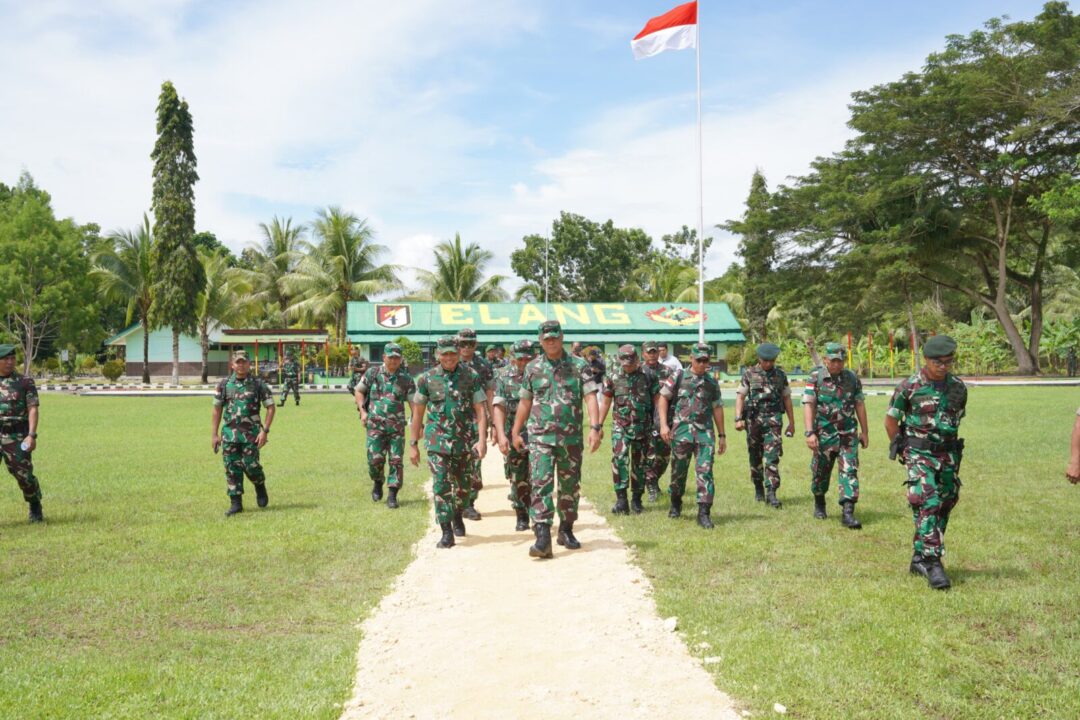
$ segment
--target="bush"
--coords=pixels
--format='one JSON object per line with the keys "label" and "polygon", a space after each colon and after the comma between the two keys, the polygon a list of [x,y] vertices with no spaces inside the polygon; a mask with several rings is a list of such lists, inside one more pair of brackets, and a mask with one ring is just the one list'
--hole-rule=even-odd
{"label": "bush", "polygon": [[56,357],[50,357],[44,360],[44,367],[46,371],[53,373],[57,372],[60,368],[60,360]]}
{"label": "bush", "polygon": [[396,339],[395,342],[401,346],[404,360],[406,367],[417,364],[422,362],[422,351],[418,343],[406,337],[403,336]]}
{"label": "bush", "polygon": [[730,375],[737,373],[741,364],[741,360],[743,355],[744,349],[744,345],[733,345],[728,347],[726,353],[727,371]]}
{"label": "bush", "polygon": [[97,359],[92,355],[88,355],[83,357],[83,358],[79,364],[81,370],[89,372],[95,370],[97,366]]}
{"label": "bush", "polygon": [[107,360],[102,367],[102,374],[111,382],[115,382],[120,376],[124,374],[125,369],[125,365],[123,361],[117,359]]}

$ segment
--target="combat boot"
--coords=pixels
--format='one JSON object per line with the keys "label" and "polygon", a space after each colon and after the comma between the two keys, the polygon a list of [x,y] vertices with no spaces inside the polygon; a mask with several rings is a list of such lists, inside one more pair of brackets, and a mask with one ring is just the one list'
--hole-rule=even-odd
{"label": "combat boot", "polygon": [[659,490],[658,485],[654,483],[648,483],[647,486],[648,499],[650,503],[654,503],[658,501]]}
{"label": "combat boot", "polygon": [[225,512],[225,516],[229,517],[239,513],[243,512],[242,495],[233,495],[231,498],[231,507]]}
{"label": "combat boot", "polygon": [[817,519],[827,519],[826,504],[826,500],[824,495],[813,495],[815,507],[813,516]]}
{"label": "combat boot", "polygon": [[517,521],[515,527],[515,531],[525,531],[529,529],[529,517],[527,509],[523,508],[516,509]]}
{"label": "combat boot", "polygon": [[627,493],[625,489],[616,490],[616,501],[610,510],[614,514],[620,514],[629,515],[629,506],[627,500]]}
{"label": "combat boot", "polygon": [[711,519],[710,515],[712,503],[700,502],[697,520],[698,525],[704,529],[713,529],[714,525]]}
{"label": "combat boot", "polygon": [[642,491],[633,492],[631,496],[630,509],[635,514],[640,514],[643,512],[642,497]]}
{"label": "combat boot", "polygon": [[559,545],[571,550],[581,549],[581,544],[576,538],[573,533],[573,521],[565,521],[560,523],[558,531],[557,542]]}
{"label": "combat boot", "polygon": [[850,501],[845,501],[842,505],[842,513],[841,524],[845,527],[856,530],[862,528],[861,522],[856,519],[853,514],[854,508],[854,502]]}
{"label": "combat boot", "polygon": [[463,521],[463,516],[462,511],[455,511],[453,515],[452,523],[453,535],[460,537],[464,537],[466,534],[465,525]]}
{"label": "combat boot", "polygon": [[442,522],[440,526],[442,530],[442,537],[437,543],[436,547],[442,549],[452,548],[455,544],[454,531],[450,522]]}
{"label": "combat boot", "polygon": [[390,509],[396,509],[399,507],[398,503],[397,498],[398,487],[389,487],[388,492],[387,507]]}
{"label": "combat boot", "polygon": [[670,500],[671,506],[668,514],[669,518],[677,518],[681,517],[682,503],[682,496],[672,493]]}
{"label": "combat boot", "polygon": [[924,578],[928,577],[928,572],[922,554],[914,553],[909,568],[909,573],[923,576]]}
{"label": "combat boot", "polygon": [[383,495],[383,482],[379,481],[374,481],[371,496],[373,502],[381,502]]}
{"label": "combat boot", "polygon": [[774,489],[770,487],[766,492],[766,501],[769,505],[775,509],[780,509],[782,505],[781,501],[777,498],[776,493]]}
{"label": "combat boot", "polygon": [[40,499],[29,500],[29,509],[28,520],[32,523],[44,522],[43,512]]}
{"label": "combat boot", "polygon": [[939,557],[932,556],[928,557],[924,557],[923,564],[927,571],[927,578],[929,586],[933,589],[938,590],[946,590],[951,587],[951,583],[945,572],[944,568]]}
{"label": "combat boot", "polygon": [[255,485],[255,488],[258,507],[265,508],[268,504],[268,494],[265,483]]}
{"label": "combat boot", "polygon": [[764,487],[763,480],[753,480],[753,484],[755,491],[755,502],[765,502],[765,492]]}
{"label": "combat boot", "polygon": [[537,523],[533,526],[536,537],[536,542],[530,547],[529,552],[530,557],[543,558],[552,558],[553,554],[551,546],[551,539],[550,535],[551,525],[544,523]]}
{"label": "combat boot", "polygon": [[482,519],[481,514],[474,508],[474,501],[470,501],[467,507],[464,508],[463,513],[463,517],[472,521],[477,521]]}

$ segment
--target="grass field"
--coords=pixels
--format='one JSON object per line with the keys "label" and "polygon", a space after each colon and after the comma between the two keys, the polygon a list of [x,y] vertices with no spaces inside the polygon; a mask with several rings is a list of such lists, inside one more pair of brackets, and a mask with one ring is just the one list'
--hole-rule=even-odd
{"label": "grass field", "polygon": [[[772,716],[775,701],[785,705],[793,718],[1080,718],[1080,489],[1063,480],[1069,437],[1080,395],[1075,389],[975,389],[962,430],[967,440],[961,500],[950,521],[945,562],[954,586],[948,593],[930,591],[923,578],[908,575],[912,525],[902,486],[903,468],[888,461],[882,420],[887,398],[870,397],[871,448],[861,454],[861,532],[841,528],[832,484],[827,522],[813,519],[808,470],[809,453],[801,439],[801,416],[781,464],[783,510],[776,511],[753,501],[744,440],[728,417],[729,452],[716,462],[715,531],[698,529],[691,511],[678,521],[667,518],[667,500],[647,507],[645,514],[612,520],[653,582],[661,615],[675,616],[692,652],[721,659],[707,665],[720,687],[755,711]],[[606,514],[613,500],[605,445],[587,460],[584,490]]]}

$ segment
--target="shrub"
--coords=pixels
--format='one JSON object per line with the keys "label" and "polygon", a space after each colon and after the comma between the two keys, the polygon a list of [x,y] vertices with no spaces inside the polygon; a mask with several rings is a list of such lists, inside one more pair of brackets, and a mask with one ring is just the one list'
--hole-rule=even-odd
{"label": "shrub", "polygon": [[111,382],[115,382],[120,376],[124,374],[125,369],[125,365],[123,361],[116,359],[106,361],[102,367],[102,374]]}
{"label": "shrub", "polygon": [[403,336],[396,339],[395,342],[400,345],[402,349],[403,359],[407,367],[422,362],[422,351],[418,343],[406,337]]}
{"label": "shrub", "polygon": [[97,359],[92,355],[88,355],[83,357],[83,358],[79,364],[80,369],[84,371],[93,371],[97,366]]}

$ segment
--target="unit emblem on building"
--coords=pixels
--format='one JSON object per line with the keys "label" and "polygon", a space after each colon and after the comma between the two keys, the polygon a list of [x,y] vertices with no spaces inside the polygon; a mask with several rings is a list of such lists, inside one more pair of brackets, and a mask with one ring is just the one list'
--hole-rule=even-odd
{"label": "unit emblem on building", "polygon": [[[646,311],[645,315],[651,320],[666,324],[678,326],[683,326],[697,324],[700,312],[680,306],[673,306],[668,307],[663,306],[656,310]],[[707,314],[703,318],[707,320]]]}
{"label": "unit emblem on building", "polygon": [[376,318],[376,324],[382,327],[392,329],[398,329],[408,326],[411,322],[411,314],[409,305],[399,305],[379,304],[375,306]]}

